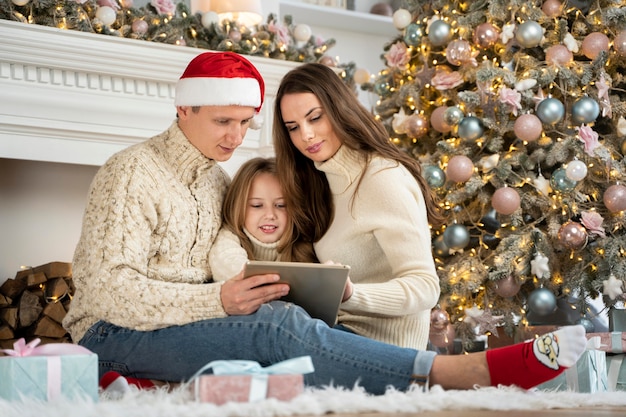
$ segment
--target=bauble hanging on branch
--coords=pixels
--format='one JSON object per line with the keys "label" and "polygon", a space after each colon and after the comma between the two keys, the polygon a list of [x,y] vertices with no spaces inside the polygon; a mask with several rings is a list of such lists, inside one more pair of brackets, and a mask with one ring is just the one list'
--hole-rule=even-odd
{"label": "bauble hanging on branch", "polygon": [[520,208],[521,199],[519,194],[514,188],[510,187],[503,187],[496,190],[492,196],[492,207],[499,213],[504,215],[508,215],[513,214],[516,210]]}

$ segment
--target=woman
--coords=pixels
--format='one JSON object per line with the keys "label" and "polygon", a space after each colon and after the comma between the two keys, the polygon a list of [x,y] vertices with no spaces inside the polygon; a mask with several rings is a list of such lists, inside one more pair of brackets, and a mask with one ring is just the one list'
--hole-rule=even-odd
{"label": "woman", "polygon": [[298,240],[314,243],[315,252],[320,262],[335,262],[351,266],[352,295],[342,306],[338,320],[339,325],[355,333],[400,346],[425,349],[428,341],[430,310],[437,303],[440,292],[439,283],[431,253],[429,222],[438,223],[441,217],[429,188],[422,176],[419,163],[392,144],[384,127],[359,102],[354,94],[330,68],[320,64],[307,64],[293,70],[283,78],[275,102],[274,138],[277,162],[286,200],[294,219]]}

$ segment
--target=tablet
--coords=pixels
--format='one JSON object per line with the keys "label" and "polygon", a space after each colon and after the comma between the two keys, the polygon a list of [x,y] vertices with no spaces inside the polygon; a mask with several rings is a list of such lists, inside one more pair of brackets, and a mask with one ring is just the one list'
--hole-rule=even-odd
{"label": "tablet", "polygon": [[247,261],[244,270],[244,277],[273,273],[280,275],[280,281],[289,284],[290,291],[282,300],[294,303],[304,308],[311,317],[321,319],[331,327],[336,323],[338,313],[348,276],[350,267],[345,265],[334,265],[298,262],[277,262]]}

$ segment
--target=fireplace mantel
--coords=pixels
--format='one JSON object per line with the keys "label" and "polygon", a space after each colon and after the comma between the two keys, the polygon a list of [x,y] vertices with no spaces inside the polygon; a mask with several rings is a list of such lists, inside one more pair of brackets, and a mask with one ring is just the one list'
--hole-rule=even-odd
{"label": "fireplace mantel", "polygon": [[[100,165],[112,154],[130,145],[144,140],[168,127],[175,117],[173,99],[175,83],[189,61],[202,50],[186,47],[59,29],[4,20],[0,20],[0,158],[20,159],[89,165]],[[271,114],[276,90],[283,75],[299,63],[258,57],[247,57],[256,65],[266,81],[266,100],[262,110],[265,123],[259,131],[249,130],[244,142],[228,165],[235,167],[250,156],[272,154],[271,139]]]}

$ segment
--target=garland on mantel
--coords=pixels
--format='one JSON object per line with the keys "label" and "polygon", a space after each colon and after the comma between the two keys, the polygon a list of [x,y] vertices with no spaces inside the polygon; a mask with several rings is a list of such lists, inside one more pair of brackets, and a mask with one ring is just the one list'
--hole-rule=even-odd
{"label": "garland on mantel", "polygon": [[162,43],[220,51],[232,51],[242,54],[298,62],[319,62],[343,69],[340,73],[345,82],[355,90],[353,78],[356,67],[355,62],[339,63],[325,53],[337,42],[332,38],[325,40],[313,34],[307,25],[294,23],[291,15],[285,15],[281,24],[273,14],[269,14],[266,22],[250,28],[233,21],[219,22],[214,12],[192,13],[184,2],[175,3],[171,0],[153,0],[144,7],[134,8],[132,0],[0,0],[0,19],[9,20],[58,28]]}

